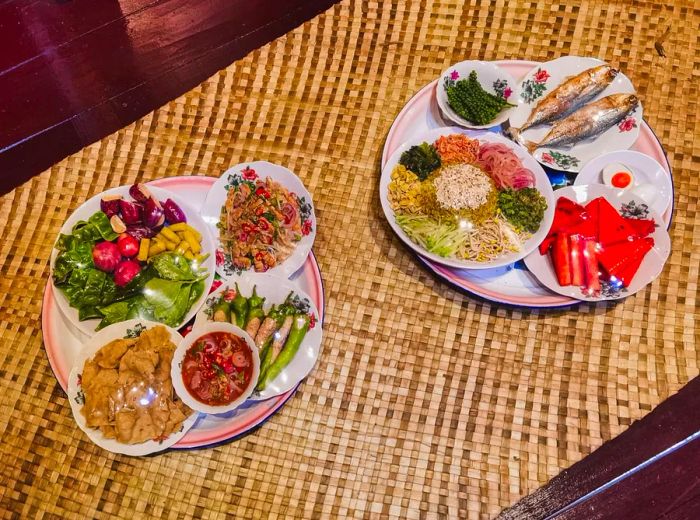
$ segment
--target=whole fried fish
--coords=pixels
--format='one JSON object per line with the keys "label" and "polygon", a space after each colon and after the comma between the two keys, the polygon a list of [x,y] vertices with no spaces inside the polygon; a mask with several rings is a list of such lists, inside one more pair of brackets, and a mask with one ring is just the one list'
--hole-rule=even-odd
{"label": "whole fried fish", "polygon": [[544,146],[559,147],[570,145],[586,138],[600,134],[621,121],[638,106],[639,100],[634,94],[614,94],[584,106],[567,117],[554,123],[551,129],[539,143],[525,141],[523,143],[531,153],[536,149]]}
{"label": "whole fried fish", "polygon": [[524,125],[519,128],[512,128],[511,132],[515,134],[533,126],[550,122],[564,117],[572,112],[577,108],[591,100],[605,89],[617,75],[620,71],[608,65],[601,65],[590,69],[585,70],[577,75],[570,77],[539,101],[530,114]]}

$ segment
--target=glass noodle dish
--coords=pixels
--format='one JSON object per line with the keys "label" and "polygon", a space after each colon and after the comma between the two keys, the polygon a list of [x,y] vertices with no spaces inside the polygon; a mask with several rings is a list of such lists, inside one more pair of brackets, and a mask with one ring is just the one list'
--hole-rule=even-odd
{"label": "glass noodle dish", "polygon": [[410,239],[429,252],[446,258],[487,263],[505,254],[520,251],[527,240],[539,229],[548,204],[536,186],[535,174],[524,166],[513,150],[503,143],[483,141],[456,133],[441,136],[431,143],[426,142],[412,147],[405,151],[392,171],[388,189],[388,199],[397,223]]}

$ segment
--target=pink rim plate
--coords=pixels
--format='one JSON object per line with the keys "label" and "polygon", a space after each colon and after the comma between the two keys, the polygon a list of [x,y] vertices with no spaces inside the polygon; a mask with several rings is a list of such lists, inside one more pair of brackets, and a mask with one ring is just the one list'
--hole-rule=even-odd
{"label": "pink rim plate", "polygon": [[[197,424],[176,444],[172,448],[184,449],[205,447],[231,440],[249,431],[262,423],[280,409],[297,390],[298,386],[283,394],[267,400],[253,403],[245,417],[238,420],[223,421],[215,427],[197,431]],[[45,348],[50,365],[58,382],[65,391],[71,367],[60,346],[60,339],[51,332],[56,331],[56,321],[61,319],[60,312],[55,303],[52,284],[48,282],[45,290],[42,307],[42,329]],[[318,264],[312,252],[295,278],[303,279],[307,285],[305,289],[319,310],[321,322],[324,316],[325,306],[323,282]],[[195,192],[205,195],[217,178],[198,176],[182,176],[160,179],[149,183],[183,195]]]}
{"label": "pink rim plate", "polygon": [[[382,156],[382,166],[384,166],[393,152],[403,143],[409,139],[412,133],[439,126],[452,126],[447,122],[439,124],[442,119],[437,108],[437,104],[433,102],[437,79],[423,88],[410,99],[393,122],[386,139]],[[582,301],[558,295],[546,289],[544,293],[531,296],[521,296],[511,295],[488,288],[460,275],[460,270],[445,266],[420,256],[416,255],[421,262],[438,276],[459,288],[488,300],[503,304],[536,308],[556,308],[579,304]],[[655,133],[644,120],[639,136],[632,149],[647,154],[662,164],[667,173],[672,176],[669,161]],[[532,61],[504,60],[495,62],[516,78],[521,78],[539,63]],[[666,223],[670,226],[673,209],[673,203],[663,216]]]}

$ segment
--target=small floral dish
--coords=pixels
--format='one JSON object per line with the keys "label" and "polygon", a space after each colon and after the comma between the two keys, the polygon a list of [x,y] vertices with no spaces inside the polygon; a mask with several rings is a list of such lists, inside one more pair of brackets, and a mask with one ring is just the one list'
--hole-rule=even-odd
{"label": "small floral dish", "polygon": [[[86,403],[86,396],[83,386],[84,367],[87,361],[93,358],[103,347],[116,340],[123,340],[137,339],[146,331],[160,326],[165,328],[172,344],[176,345],[182,341],[182,336],[174,329],[154,322],[138,319],[133,319],[111,325],[101,330],[87,340],[77,357],[68,378],[67,395],[75,421],[78,425],[96,445],[111,452],[134,456],[143,456],[164,450],[181,440],[196,421],[198,414],[192,413],[184,420],[179,428],[164,439],[153,440],[132,444],[121,442],[114,438],[107,438],[100,429],[87,426],[87,421],[82,411]],[[170,369],[170,359],[167,357],[167,369]]]}
{"label": "small floral dish", "polygon": [[200,211],[216,241],[216,271],[224,279],[245,272],[268,272],[289,278],[304,264],[314,242],[317,225],[312,198],[300,179],[287,168],[264,161],[257,161],[232,166],[212,186]]}
{"label": "small floral dish", "polygon": [[529,254],[524,260],[527,267],[538,280],[549,289],[559,294],[584,301],[598,301],[622,299],[639,291],[659,276],[670,253],[671,243],[662,218],[643,201],[628,191],[599,184],[564,187],[554,192],[556,199],[555,217],[549,233],[538,249]]}
{"label": "small floral dish", "polygon": [[664,215],[671,205],[673,200],[673,188],[671,178],[659,163],[654,159],[643,153],[631,150],[624,150],[604,154],[588,162],[576,177],[574,185],[599,184],[607,184],[604,173],[616,165],[629,169],[631,181],[629,185],[624,188],[645,201],[652,210],[660,215]]}
{"label": "small floral dish", "polygon": [[[532,155],[542,164],[556,170],[572,172],[579,172],[585,164],[603,153],[628,149],[634,144],[638,137],[643,117],[643,104],[639,103],[636,108],[621,121],[597,136],[582,140],[569,147],[556,148],[544,146],[535,150]],[[511,127],[518,128],[524,125],[532,111],[543,98],[567,79],[584,71],[605,64],[599,59],[573,56],[565,56],[534,67],[519,83],[519,95],[516,99],[517,107],[510,114],[509,123]],[[635,89],[628,77],[619,72],[614,79],[593,101],[614,94],[635,94]],[[521,141],[538,142],[549,132],[551,125],[543,124],[524,129],[520,134]]]}
{"label": "small floral dish", "polygon": [[[253,276],[235,276],[211,293],[196,316],[195,327],[221,319],[221,315],[215,317],[216,312],[222,304],[230,303],[233,308],[236,296],[245,296],[250,302],[253,295],[262,300],[260,305],[264,315],[268,315],[272,308],[287,303],[295,309],[295,313],[308,315],[308,329],[294,356],[274,378],[262,389],[256,389],[249,398],[253,400],[264,400],[284,393],[293,388],[309,374],[316,364],[319,355],[323,332],[318,311],[309,296],[289,280],[266,273]],[[226,309],[228,320],[236,321],[235,312]],[[254,332],[250,327],[250,311],[248,311],[248,322],[244,325],[249,332]]]}
{"label": "small floral dish", "polygon": [[[505,122],[516,107],[514,106],[518,97],[518,85],[515,79],[507,72],[492,62],[468,60],[455,64],[444,71],[441,75],[436,87],[436,97],[439,108],[445,117],[456,124],[470,129],[483,129],[497,126]],[[486,124],[479,125],[457,113],[448,100],[448,90],[454,87],[458,82],[469,79],[471,73],[476,72],[476,79],[485,92],[502,100],[504,106],[493,119]]]}
{"label": "small floral dish", "polygon": [[222,414],[234,411],[248,399],[254,390],[258,380],[260,368],[260,360],[258,351],[251,337],[241,328],[227,322],[209,322],[195,327],[178,346],[172,359],[171,376],[175,392],[190,408],[208,414]]}

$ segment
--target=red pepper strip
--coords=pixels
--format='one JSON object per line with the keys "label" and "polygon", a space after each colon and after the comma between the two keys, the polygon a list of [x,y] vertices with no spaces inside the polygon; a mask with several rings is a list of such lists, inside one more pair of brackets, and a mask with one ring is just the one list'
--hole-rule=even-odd
{"label": "red pepper strip", "polygon": [[552,253],[552,259],[558,282],[561,286],[567,286],[571,285],[571,270],[568,235],[559,232],[556,236]]}
{"label": "red pepper strip", "polygon": [[571,281],[572,285],[580,287],[584,285],[584,278],[583,239],[578,235],[570,235],[570,254],[571,276]]}
{"label": "red pepper strip", "polygon": [[598,261],[598,257],[595,240],[586,240],[584,248],[584,262],[586,278],[586,293],[590,295],[597,295],[601,289]]}

